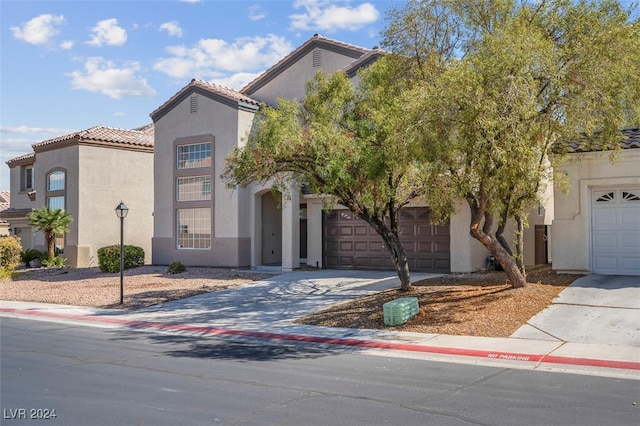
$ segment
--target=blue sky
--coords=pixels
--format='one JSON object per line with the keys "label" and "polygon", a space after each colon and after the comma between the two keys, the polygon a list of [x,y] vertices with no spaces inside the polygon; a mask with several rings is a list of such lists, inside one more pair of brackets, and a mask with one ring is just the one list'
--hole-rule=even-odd
{"label": "blue sky", "polygon": [[31,152],[31,144],[97,125],[134,128],[151,122],[149,114],[194,78],[198,78],[239,89],[316,33],[370,49],[380,43],[379,32],[384,28],[386,10],[404,4],[402,0],[368,1],[328,0],[230,0],[46,1],[0,0],[1,29],[0,36],[0,88],[1,98],[0,121],[0,189],[9,190],[8,159]]}

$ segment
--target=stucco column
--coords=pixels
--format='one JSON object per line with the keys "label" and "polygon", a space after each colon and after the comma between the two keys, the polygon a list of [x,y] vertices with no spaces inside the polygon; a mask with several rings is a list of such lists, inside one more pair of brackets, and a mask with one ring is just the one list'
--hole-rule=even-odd
{"label": "stucco column", "polygon": [[316,266],[321,267],[323,266],[322,259],[322,212],[323,204],[321,199],[307,199],[307,264],[314,267]]}
{"label": "stucco column", "polygon": [[300,267],[300,210],[299,205],[300,203],[299,192],[296,185],[292,185],[289,190],[289,195],[283,198],[282,215],[282,270],[289,271]]}

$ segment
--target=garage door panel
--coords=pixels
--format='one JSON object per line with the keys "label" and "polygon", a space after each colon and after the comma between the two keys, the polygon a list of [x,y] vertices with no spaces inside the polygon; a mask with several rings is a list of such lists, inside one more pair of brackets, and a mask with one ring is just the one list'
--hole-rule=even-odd
{"label": "garage door panel", "polygon": [[366,252],[367,250],[368,244],[365,242],[360,241],[356,241],[355,243],[354,241],[354,251]]}
{"label": "garage door panel", "polygon": [[[333,211],[325,214],[324,255],[324,263],[327,268],[352,268],[393,270],[395,266],[381,238],[370,225],[349,213]],[[407,259],[411,270],[420,271],[450,272],[449,238],[449,226],[430,226],[426,221],[429,216],[427,208],[406,208],[401,211],[399,227],[400,238],[407,253]],[[339,224],[340,232],[335,232],[334,227]]]}
{"label": "garage door panel", "polygon": [[606,234],[600,234],[598,235],[594,235],[594,249],[615,249],[618,245],[618,239],[616,235]]}
{"label": "garage door panel", "polygon": [[640,250],[640,234],[636,235],[630,235],[626,234],[628,235],[622,235],[621,238],[621,247],[625,249],[636,250]]}
{"label": "garage door panel", "polygon": [[354,231],[352,226],[340,226],[340,235],[343,236],[349,236],[353,235]]}
{"label": "garage door panel", "polygon": [[340,241],[339,247],[340,245],[340,251],[353,251],[353,242],[351,241]]}
{"label": "garage door panel", "polygon": [[591,260],[592,272],[600,274],[635,275],[640,275],[640,188],[622,189],[616,188],[601,190],[594,190],[592,194],[591,217]]}
{"label": "garage door panel", "polygon": [[365,236],[369,234],[369,230],[370,226],[369,227],[367,223],[367,226],[359,226],[357,225],[353,227],[354,231],[354,235],[359,236]]}
{"label": "garage door panel", "polygon": [[639,208],[634,209],[632,208],[627,208],[621,211],[621,217],[619,221],[621,226],[626,227],[629,229],[634,229],[638,230],[640,226],[640,216],[638,213]]}
{"label": "garage door panel", "polygon": [[640,259],[637,257],[622,257],[622,266],[624,274],[635,275],[640,275]]}

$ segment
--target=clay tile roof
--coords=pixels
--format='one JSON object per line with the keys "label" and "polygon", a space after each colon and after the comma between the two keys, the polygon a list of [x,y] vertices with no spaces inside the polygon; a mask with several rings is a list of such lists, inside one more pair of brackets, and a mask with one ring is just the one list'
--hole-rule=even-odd
{"label": "clay tile roof", "polygon": [[621,143],[623,149],[640,148],[640,128],[636,128],[632,129],[625,129],[624,132],[626,137]]}
{"label": "clay tile roof", "polygon": [[7,165],[11,166],[11,164],[18,162],[23,162],[21,161],[29,162],[24,160],[34,160],[35,158],[35,154],[36,153],[32,152],[31,153],[25,154],[11,159],[6,162]]}
{"label": "clay tile roof", "polygon": [[61,142],[75,140],[82,142],[92,141],[115,144],[120,144],[144,147],[153,147],[154,143],[153,129],[153,125],[149,125],[133,130],[109,127],[101,125],[84,130],[40,142],[32,145],[34,150]]}
{"label": "clay tile roof", "polygon": [[[631,128],[622,130],[625,137],[621,140],[620,145],[621,149],[629,149],[640,148],[640,128]],[[568,148],[568,152],[573,153],[596,151],[600,151],[601,149],[597,147],[588,147],[578,141],[569,144]]]}
{"label": "clay tile roof", "polygon": [[0,211],[4,210],[9,208],[10,204],[10,191],[6,190],[0,190]]}
{"label": "clay tile roof", "polygon": [[193,90],[199,90],[212,95],[221,97],[221,98],[236,104],[242,103],[258,107],[261,103],[253,99],[246,95],[232,89],[216,84],[193,78],[188,84],[175,94],[168,100],[150,114],[153,119],[163,114],[163,112],[186,97],[189,92]]}
{"label": "clay tile roof", "polygon": [[240,90],[240,92],[245,94],[252,93],[256,91],[272,78],[288,67],[291,63],[295,62],[300,55],[315,48],[318,44],[331,49],[337,50],[344,54],[358,59],[372,50],[328,38],[315,33],[315,35],[282,59]]}

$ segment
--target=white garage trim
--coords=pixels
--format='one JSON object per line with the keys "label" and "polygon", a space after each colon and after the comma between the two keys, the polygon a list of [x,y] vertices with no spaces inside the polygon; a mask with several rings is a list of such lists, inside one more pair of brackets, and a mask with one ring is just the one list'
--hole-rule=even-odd
{"label": "white garage trim", "polygon": [[593,273],[608,275],[640,275],[640,187],[617,187],[613,188],[593,188],[591,194],[591,269]]}

